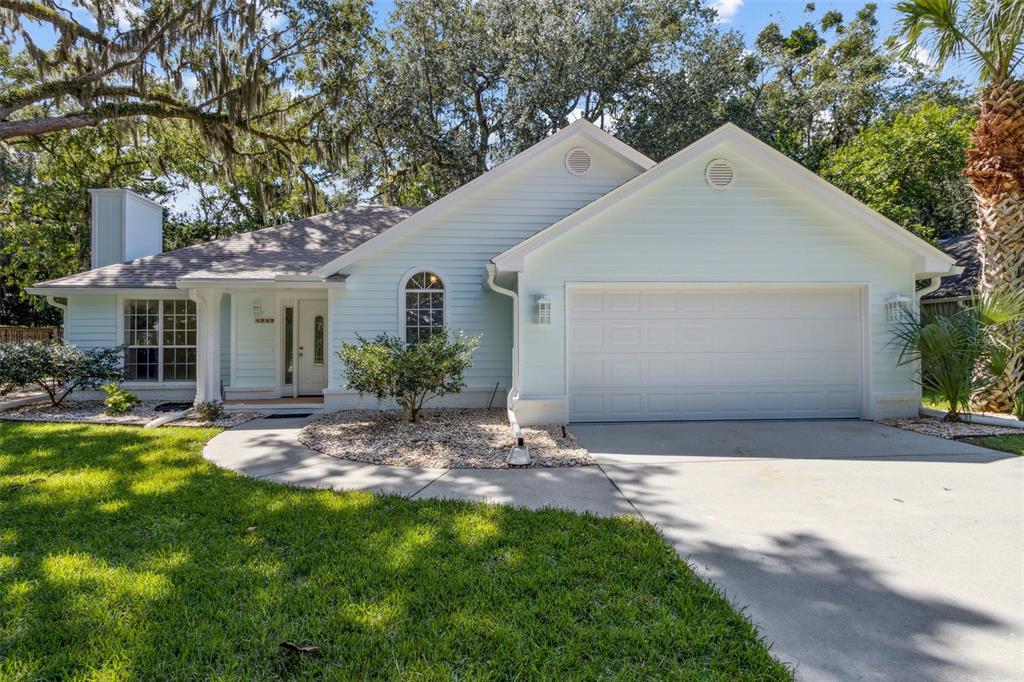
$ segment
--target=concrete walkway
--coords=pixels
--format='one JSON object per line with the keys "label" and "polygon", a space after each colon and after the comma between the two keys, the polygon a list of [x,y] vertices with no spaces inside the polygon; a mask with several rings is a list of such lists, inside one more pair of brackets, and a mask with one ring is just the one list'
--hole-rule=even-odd
{"label": "concrete walkway", "polygon": [[427,469],[376,465],[337,459],[311,450],[297,441],[298,432],[313,418],[262,418],[221,433],[209,441],[203,452],[205,458],[220,467],[236,471],[255,478],[304,487],[343,490],[361,490],[413,498],[454,499],[480,501],[532,508],[557,507],[604,516],[636,513],[633,507],[598,467],[510,469]]}

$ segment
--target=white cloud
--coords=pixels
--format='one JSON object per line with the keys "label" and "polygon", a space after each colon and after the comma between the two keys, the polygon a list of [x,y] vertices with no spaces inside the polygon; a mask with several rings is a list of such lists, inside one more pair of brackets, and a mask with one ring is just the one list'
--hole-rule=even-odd
{"label": "white cloud", "polygon": [[914,48],[913,57],[922,64],[929,67],[934,67],[935,63],[931,55],[930,51],[919,45]]}
{"label": "white cloud", "polygon": [[132,27],[132,19],[137,19],[143,15],[143,10],[134,4],[118,3],[113,7],[113,14],[118,30],[122,32],[129,31]]}
{"label": "white cloud", "polygon": [[725,23],[730,22],[735,16],[743,5],[745,0],[712,0],[710,4],[718,12],[718,22]]}
{"label": "white cloud", "polygon": [[262,17],[264,26],[270,30],[278,30],[283,28],[287,23],[289,18],[287,14],[283,12],[278,12],[270,8]]}

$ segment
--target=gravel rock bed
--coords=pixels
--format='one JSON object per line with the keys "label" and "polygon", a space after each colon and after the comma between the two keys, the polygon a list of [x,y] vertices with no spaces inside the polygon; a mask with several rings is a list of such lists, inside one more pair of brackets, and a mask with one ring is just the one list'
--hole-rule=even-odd
{"label": "gravel rock bed", "polygon": [[936,418],[920,417],[922,418],[881,420],[884,424],[924,434],[953,440],[961,438],[1021,434],[1021,430],[1008,427],[993,426],[963,422],[946,422]]}
{"label": "gravel rock bed", "polygon": [[[305,427],[299,434],[299,441],[312,449],[334,457],[375,464],[429,468],[510,468],[506,460],[515,440],[504,409],[447,409],[424,411],[417,423],[404,422],[395,411],[353,410],[327,414]],[[558,425],[524,427],[523,431],[530,450],[532,467],[559,467],[592,465],[595,461],[571,432]]]}
{"label": "gravel rock bed", "polygon": [[[159,417],[170,413],[155,410],[157,406],[168,401],[143,401],[129,413],[122,415],[106,415],[102,401],[73,401],[68,400],[55,407],[46,402],[23,406],[0,413],[0,419],[19,421],[73,422],[130,425],[143,425]],[[167,426],[213,427],[228,428],[264,416],[261,412],[230,412],[213,421],[203,421],[191,414],[182,419],[172,422]]]}

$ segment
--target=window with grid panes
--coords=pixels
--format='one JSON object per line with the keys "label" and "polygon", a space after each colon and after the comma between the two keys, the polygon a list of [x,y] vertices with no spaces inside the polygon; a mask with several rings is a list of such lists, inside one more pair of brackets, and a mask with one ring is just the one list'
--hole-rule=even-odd
{"label": "window with grid panes", "polygon": [[152,299],[132,299],[124,301],[124,320],[125,366],[127,378],[134,381],[194,381],[196,377],[197,333],[197,319],[195,302],[187,299],[160,300]]}
{"label": "window with grid panes", "polygon": [[419,272],[408,279],[405,288],[405,341],[411,344],[425,338],[434,332],[444,328],[445,320],[444,313],[445,297],[444,284],[439,276],[431,272]]}

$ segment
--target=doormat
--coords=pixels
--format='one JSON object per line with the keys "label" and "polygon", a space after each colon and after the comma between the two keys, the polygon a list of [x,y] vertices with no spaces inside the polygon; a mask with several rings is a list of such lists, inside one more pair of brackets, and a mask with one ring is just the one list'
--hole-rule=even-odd
{"label": "doormat", "polygon": [[158,412],[176,412],[186,410],[194,406],[192,402],[165,402],[157,405],[152,409]]}

